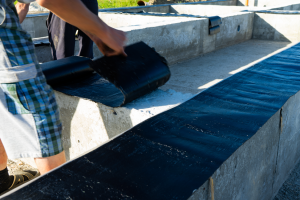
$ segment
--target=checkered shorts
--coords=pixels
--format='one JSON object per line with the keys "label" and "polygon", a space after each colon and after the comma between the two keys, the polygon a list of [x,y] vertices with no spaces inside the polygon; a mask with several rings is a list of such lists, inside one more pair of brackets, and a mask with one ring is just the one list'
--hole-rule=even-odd
{"label": "checkered shorts", "polygon": [[[56,103],[54,93],[50,86],[47,85],[45,78],[35,56],[34,50],[34,46],[30,37],[27,33],[23,31],[19,23],[19,19],[16,15],[13,4],[7,5],[8,0],[0,0],[0,6],[4,7],[6,12],[6,17],[4,22],[0,26],[0,46],[4,47],[5,53],[0,53],[0,65],[6,65],[2,60],[9,60],[9,65],[13,68],[18,66],[33,65],[35,73],[33,78],[11,83],[4,83],[0,84],[0,110],[0,117],[6,120],[0,120],[0,137],[9,157],[13,158],[28,157],[47,157],[55,155],[63,151],[61,136],[62,127],[59,115],[58,107]],[[19,125],[22,124],[23,128]]]}

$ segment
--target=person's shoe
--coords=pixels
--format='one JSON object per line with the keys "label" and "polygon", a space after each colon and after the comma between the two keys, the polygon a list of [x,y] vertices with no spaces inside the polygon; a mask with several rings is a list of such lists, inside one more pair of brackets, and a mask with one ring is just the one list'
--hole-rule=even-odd
{"label": "person's shoe", "polygon": [[25,171],[18,171],[16,172],[12,175],[10,175],[14,177],[12,185],[6,190],[0,194],[1,195],[2,195],[7,192],[33,179],[39,176],[40,175],[39,171],[27,170],[23,170]]}

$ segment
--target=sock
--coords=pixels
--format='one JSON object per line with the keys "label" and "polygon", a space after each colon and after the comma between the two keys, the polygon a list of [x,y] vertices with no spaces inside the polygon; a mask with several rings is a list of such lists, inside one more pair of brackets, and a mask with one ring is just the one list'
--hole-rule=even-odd
{"label": "sock", "polygon": [[8,171],[8,170],[6,167],[4,170],[0,171],[0,193],[1,193],[8,189],[12,184],[14,179],[13,176],[9,176]]}

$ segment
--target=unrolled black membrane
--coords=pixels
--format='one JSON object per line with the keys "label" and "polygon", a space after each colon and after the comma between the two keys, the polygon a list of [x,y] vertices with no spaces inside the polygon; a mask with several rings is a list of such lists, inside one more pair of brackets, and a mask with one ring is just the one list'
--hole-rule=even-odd
{"label": "unrolled black membrane", "polygon": [[76,96],[104,104],[108,106],[115,107],[121,106],[146,94],[156,89],[164,84],[169,80],[170,72],[165,60],[151,48],[142,42],[140,42],[124,48],[128,56],[126,58],[121,56],[103,57],[95,60],[91,60],[87,58],[75,56],[56,61],[49,62],[41,65],[48,83],[56,90],[71,96]]}
{"label": "unrolled black membrane", "polygon": [[4,198],[4,200],[17,199],[31,200],[54,199],[71,199],[75,200],[84,199],[110,199],[114,200],[133,199],[143,200],[188,199],[194,190],[199,188],[238,148],[250,138],[285,104],[288,99],[300,90],[300,43],[255,65],[223,81],[204,91],[190,100],[172,109],[151,118],[139,124],[113,140],[55,170]]}

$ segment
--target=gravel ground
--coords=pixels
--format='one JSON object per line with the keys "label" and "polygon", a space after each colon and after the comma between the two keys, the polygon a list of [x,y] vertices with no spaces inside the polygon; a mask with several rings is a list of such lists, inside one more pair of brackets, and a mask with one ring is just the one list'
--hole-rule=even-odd
{"label": "gravel ground", "polygon": [[299,162],[288,178],[280,189],[278,193],[275,197],[274,200],[300,200],[300,162]]}

